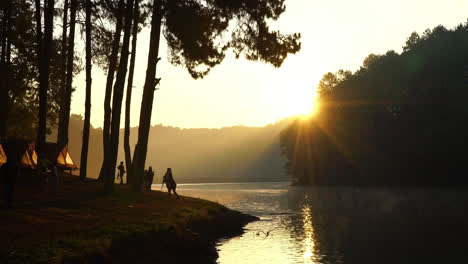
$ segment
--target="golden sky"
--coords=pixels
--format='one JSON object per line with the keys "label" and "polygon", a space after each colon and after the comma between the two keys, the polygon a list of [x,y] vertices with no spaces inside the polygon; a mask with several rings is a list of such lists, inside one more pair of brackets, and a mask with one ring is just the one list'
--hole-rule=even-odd
{"label": "golden sky", "polygon": [[[290,55],[279,69],[266,64],[239,59],[239,61],[228,55],[221,65],[216,66],[203,80],[193,80],[185,68],[172,66],[167,60],[167,47],[163,37],[160,48],[160,60],[156,76],[162,78],[160,88],[155,94],[151,123],[190,128],[210,127],[215,128],[238,125],[253,126],[262,126],[287,116],[309,112],[312,107],[314,94],[313,90],[324,73],[341,69],[357,70],[368,53],[382,54],[391,49],[401,53],[402,46],[411,32],[415,31],[421,34],[425,29],[434,27],[440,24],[452,28],[468,20],[468,0],[462,0],[315,0],[286,0],[286,11],[278,21],[273,22],[272,27],[280,30],[284,33],[300,32],[302,36],[302,50],[295,55]],[[149,30],[145,30],[139,34],[131,113],[131,126],[138,126],[140,105],[146,69],[149,37]],[[105,73],[94,65],[93,72],[91,124],[95,127],[102,127],[105,84]],[[75,78],[73,85],[78,88],[72,98],[72,113],[84,115],[85,85],[85,75],[84,71]],[[122,127],[123,125],[125,100],[122,109]],[[77,52],[83,52],[78,44]]]}

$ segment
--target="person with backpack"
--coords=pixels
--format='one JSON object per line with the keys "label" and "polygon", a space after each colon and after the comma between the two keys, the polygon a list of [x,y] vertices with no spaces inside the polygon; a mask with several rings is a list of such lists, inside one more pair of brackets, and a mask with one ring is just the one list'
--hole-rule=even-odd
{"label": "person with backpack", "polygon": [[163,178],[163,184],[165,183],[168,190],[168,195],[171,196],[171,191],[175,194],[178,199],[179,197],[179,196],[176,191],[177,184],[176,183],[173,177],[171,168],[167,168],[167,170]]}

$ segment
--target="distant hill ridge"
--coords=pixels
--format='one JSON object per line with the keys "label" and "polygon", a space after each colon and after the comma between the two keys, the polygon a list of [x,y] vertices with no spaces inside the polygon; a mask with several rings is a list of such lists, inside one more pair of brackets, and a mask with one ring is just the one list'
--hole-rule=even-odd
{"label": "distant hill ridge", "polygon": [[[152,166],[156,173],[156,182],[160,182],[162,175],[169,166],[173,169],[176,179],[179,183],[188,182],[237,182],[260,181],[287,181],[288,177],[284,169],[285,159],[280,155],[279,137],[280,131],[289,124],[289,120],[285,119],[276,123],[261,127],[252,127],[238,126],[215,129],[209,128],[189,128],[185,129],[160,125],[152,126],[150,131],[146,167]],[[102,129],[91,128],[90,137],[90,147],[88,157],[88,177],[97,178],[103,157],[102,134]],[[76,164],[80,167],[81,143],[83,121],[81,116],[72,114],[70,122],[69,150]],[[122,128],[120,138],[118,161],[124,161],[123,144],[123,130]],[[137,127],[131,128],[130,144],[132,151],[137,139]],[[47,137],[49,141],[56,141],[56,131]]]}

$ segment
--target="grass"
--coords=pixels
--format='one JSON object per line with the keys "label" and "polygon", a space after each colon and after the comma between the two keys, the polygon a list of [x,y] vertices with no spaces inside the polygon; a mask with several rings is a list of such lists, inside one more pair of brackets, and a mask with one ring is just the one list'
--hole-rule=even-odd
{"label": "grass", "polygon": [[179,199],[168,197],[167,193],[156,191],[135,194],[131,190],[131,186],[117,185],[115,194],[111,196],[103,195],[103,184],[94,180],[81,181],[76,177],[67,177],[60,183],[58,194],[43,193],[36,187],[18,187],[14,195],[14,208],[9,210],[4,209],[0,210],[0,263],[34,263],[93,262],[91,256],[99,258],[94,262],[102,262],[102,258],[108,262],[114,262],[116,256],[124,253],[119,251],[119,244],[127,255],[138,254],[138,248],[126,242],[134,240],[152,240],[153,250],[168,250],[167,245],[171,241],[175,245],[181,241],[194,241],[197,236],[208,240],[238,234],[244,224],[255,219],[237,212],[232,211],[216,203],[183,196]]}

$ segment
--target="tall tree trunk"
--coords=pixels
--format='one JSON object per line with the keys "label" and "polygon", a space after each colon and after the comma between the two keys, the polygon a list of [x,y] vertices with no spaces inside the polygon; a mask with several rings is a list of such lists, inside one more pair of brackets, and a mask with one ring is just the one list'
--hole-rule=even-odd
{"label": "tall tree trunk", "polygon": [[6,78],[1,78],[0,83],[0,139],[5,138],[6,134],[7,127],[6,127],[8,112],[8,92],[10,89],[9,85],[10,73],[10,66],[11,44],[11,28],[12,26],[10,21],[12,8],[12,0],[7,0],[3,13],[4,17],[3,18],[2,30],[1,41],[1,53],[0,70],[5,73]]}
{"label": "tall tree trunk", "polygon": [[64,93],[62,105],[63,107],[61,110],[62,115],[61,126],[59,132],[59,134],[61,130],[61,135],[59,136],[58,149],[60,150],[65,147],[68,143],[68,131],[70,115],[70,109],[72,88],[73,78],[73,71],[74,65],[73,61],[74,57],[74,43],[76,22],[76,18],[77,0],[70,0],[70,28],[68,41],[67,62],[67,73],[65,95]]}
{"label": "tall tree trunk", "polygon": [[109,163],[107,164],[105,170],[104,187],[106,193],[113,193],[114,189],[115,173],[117,158],[119,141],[120,125],[122,102],[128,63],[129,49],[130,36],[133,14],[133,0],[127,0],[124,34],[119,66],[113,90],[113,97],[111,119],[110,141],[108,151],[108,159]]}
{"label": "tall tree trunk", "polygon": [[3,12],[4,16],[2,22],[1,41],[1,53],[0,60],[3,66],[3,63],[5,63],[6,49],[7,30],[9,17],[6,15],[8,11],[9,4],[6,4],[4,7]]}
{"label": "tall tree trunk", "polygon": [[65,106],[64,106],[66,91],[67,66],[67,30],[68,24],[67,26],[68,20],[68,0],[64,0],[64,10],[62,28],[61,55],[62,59],[61,68],[61,75],[60,100],[60,107],[58,127],[57,140],[57,145],[60,146],[64,143],[63,132],[64,110]]}
{"label": "tall tree trunk", "polygon": [[134,15],[134,20],[132,32],[132,49],[130,61],[130,66],[127,87],[126,99],[125,112],[125,120],[124,141],[124,145],[125,159],[127,171],[127,183],[131,183],[133,178],[132,171],[132,164],[130,146],[129,142],[130,130],[130,113],[131,99],[133,83],[134,70],[136,54],[137,35],[138,31],[139,11],[139,0],[135,0]]}
{"label": "tall tree trunk", "polygon": [[42,22],[41,24],[40,0],[35,0],[35,9],[36,29],[36,36],[37,48],[36,46],[37,52],[38,66],[39,72],[41,71],[41,67],[42,49]]}
{"label": "tall tree trunk", "polygon": [[[35,8],[36,30],[36,48],[37,58],[39,77],[39,90],[43,89],[44,84],[40,84],[43,82],[43,75],[44,75],[43,71],[42,62],[44,59],[42,53],[43,53],[42,49],[43,45],[42,41],[42,30],[41,7],[41,1],[39,0],[35,0]],[[37,143],[39,143],[39,139],[42,137],[41,132],[43,131],[39,131],[39,126],[41,126],[41,121],[39,121],[38,125],[37,138],[36,136]],[[40,97],[39,102],[40,100],[40,104],[44,104],[44,100]],[[40,155],[42,155],[42,152],[40,152]],[[40,92],[40,96],[42,95]],[[44,137],[45,139],[45,134]]]}
{"label": "tall tree trunk", "polygon": [[106,85],[104,105],[104,113],[103,136],[103,144],[104,154],[103,161],[100,172],[99,176],[99,180],[104,181],[104,169],[108,166],[106,166],[108,157],[107,157],[109,142],[109,134],[111,118],[111,109],[110,105],[112,93],[112,89],[118,56],[120,40],[121,33],[123,26],[122,20],[123,16],[124,0],[119,0],[116,21],[116,27],[113,38],[112,50],[109,59],[109,64]]}
{"label": "tall tree trunk", "polygon": [[155,87],[159,83],[159,79],[155,79],[156,73],[156,67],[158,62],[160,35],[162,19],[160,0],[154,0],[153,5],[153,10],[151,26],[151,30],[147,68],[140,113],[140,118],[138,132],[138,141],[134,151],[134,155],[132,165],[134,180],[133,188],[136,191],[140,190],[141,183],[146,159],[148,140],[152,110]]}
{"label": "tall tree trunk", "polygon": [[41,43],[42,38],[40,14],[40,0],[36,0],[36,19],[38,23],[37,27],[38,31],[37,33],[39,53],[38,52],[39,62],[39,118],[36,143],[36,147],[40,158],[43,158],[44,154],[44,149],[46,130],[47,104],[47,94],[49,83],[49,71],[51,52],[51,47],[53,32],[53,19],[55,0],[45,0],[44,17],[44,36],[43,43]]}
{"label": "tall tree trunk", "polygon": [[86,19],[85,17],[86,45],[85,49],[86,55],[86,88],[85,111],[84,124],[82,142],[81,158],[80,167],[80,179],[85,180],[87,172],[87,160],[88,156],[89,136],[90,127],[91,101],[91,89],[92,79],[91,72],[92,68],[91,59],[91,20],[91,0],[85,0],[85,7]]}

